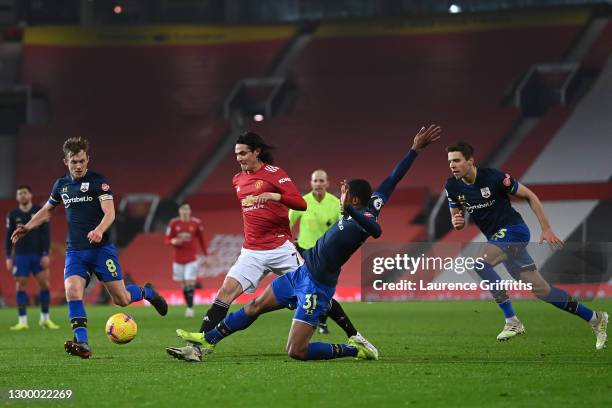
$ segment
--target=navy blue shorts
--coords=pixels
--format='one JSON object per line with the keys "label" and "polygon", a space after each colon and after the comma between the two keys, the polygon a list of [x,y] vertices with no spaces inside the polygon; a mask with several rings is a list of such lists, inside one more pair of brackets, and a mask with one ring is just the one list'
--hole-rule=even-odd
{"label": "navy blue shorts", "polygon": [[122,270],[118,260],[115,246],[112,244],[108,244],[99,248],[79,250],[67,250],[64,274],[65,280],[71,276],[82,276],[88,284],[92,273],[96,275],[99,280],[103,282],[123,280]]}
{"label": "navy blue shorts", "polygon": [[508,257],[503,263],[510,274],[513,278],[518,279],[521,272],[536,270],[535,262],[529,254],[526,248],[530,240],[530,231],[526,224],[518,224],[504,227],[498,230],[487,242],[501,248]]}
{"label": "navy blue shorts", "polygon": [[333,296],[335,292],[335,287],[326,286],[314,280],[305,264],[304,264],[297,269],[275,279],[272,283],[272,290],[279,304],[290,309],[296,309],[294,319],[316,327],[319,321],[319,316],[323,316],[327,314]]}
{"label": "navy blue shorts", "polygon": [[38,274],[42,269],[41,264],[41,260],[42,256],[39,254],[15,254],[13,260],[13,269],[12,274],[16,277],[28,277],[31,272],[34,275]]}

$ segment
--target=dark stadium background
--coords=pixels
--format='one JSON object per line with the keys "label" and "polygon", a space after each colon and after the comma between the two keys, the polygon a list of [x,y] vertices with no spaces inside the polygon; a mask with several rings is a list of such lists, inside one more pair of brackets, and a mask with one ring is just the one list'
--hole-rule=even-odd
{"label": "dark stadium background", "polygon": [[[422,125],[436,123],[444,127],[443,143],[424,152],[382,215],[383,242],[467,242],[480,239],[476,226],[453,232],[441,195],[448,172],[443,145],[463,138],[475,145],[478,163],[502,168],[533,189],[543,200],[553,226],[562,239],[579,244],[610,241],[612,198],[612,24],[609,4],[584,1],[220,1],[0,1],[0,211],[3,215],[15,206],[14,189],[18,184],[30,184],[39,203],[45,200],[55,179],[63,174],[61,144],[67,137],[79,135],[91,140],[91,168],[109,178],[118,214],[113,233],[119,246],[123,268],[136,282],[154,281],[173,302],[181,300],[180,288],[171,280],[171,253],[162,241],[165,225],[175,214],[178,203],[187,200],[204,223],[211,255],[197,300],[209,302],[239,250],[242,224],[239,206],[231,188],[231,177],[239,170],[232,153],[235,136],[247,128],[257,132],[276,147],[276,163],[285,169],[304,193],[312,170],[323,167],[330,175],[335,193],[342,178],[367,177],[374,185],[385,177]],[[558,268],[546,276],[553,282],[566,285],[577,295],[612,296],[608,254],[594,270]],[[66,228],[62,208],[52,220],[52,291],[55,304],[63,301],[62,277]],[[359,300],[359,257],[356,253],[341,276],[338,294],[344,300]],[[8,305],[14,304],[14,282],[3,267],[0,288]],[[537,239],[539,229],[525,204],[517,204]],[[88,301],[95,301],[101,287],[91,289]]]}

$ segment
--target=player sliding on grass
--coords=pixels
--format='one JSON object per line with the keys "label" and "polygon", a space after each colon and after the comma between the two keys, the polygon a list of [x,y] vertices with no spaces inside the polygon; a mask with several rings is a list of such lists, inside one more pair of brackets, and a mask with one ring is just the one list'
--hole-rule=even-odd
{"label": "player sliding on grass", "polygon": [[121,307],[146,298],[162,316],[167,314],[167,303],[148,283],[141,287],[134,285],[125,286],[115,247],[109,240],[108,231],[114,220],[115,214],[111,190],[104,177],[87,169],[89,160],[87,140],[77,137],[67,139],[63,145],[64,163],[70,172],[55,182],[49,200],[31,219],[27,224],[18,226],[12,235],[12,242],[17,243],[19,239],[44,222],[49,220],[55,207],[61,203],[65,206],[68,226],[68,236],[64,274],[66,298],[68,302],[68,311],[75,339],[66,341],[64,345],[65,351],[72,355],[88,359],[92,354],[88,343],[87,320],[83,300],[84,291],[93,272],[103,284],[115,303]]}
{"label": "player sliding on grass", "polygon": [[290,357],[301,360],[321,360],[353,356],[362,359],[378,359],[377,353],[352,339],[346,344],[311,343],[310,340],[319,321],[319,316],[326,313],[333,297],[342,265],[356,252],[369,236],[379,238],[382,232],[376,219],[382,207],[389,199],[397,184],[406,173],[416,158],[419,151],[440,138],[441,129],[433,124],[428,129],[422,128],[415,137],[412,148],[373,194],[370,185],[366,180],[356,179],[342,185],[341,201],[344,212],[343,217],[326,232],[311,249],[304,251],[305,263],[295,270],[275,279],[261,295],[236,312],[230,314],[212,330],[205,333],[191,333],[178,329],[176,335],[193,344],[185,347],[170,347],[166,349],[171,356],[186,361],[201,361],[202,351],[210,351],[219,341],[237,331],[246,329],[262,314],[283,308],[296,309],[288,340],[287,351]]}
{"label": "player sliding on grass", "polygon": [[[533,292],[536,297],[570,313],[577,315],[590,324],[596,336],[596,350],[606,348],[608,315],[606,312],[595,312],[584,306],[562,289],[550,285],[536,269],[536,265],[526,249],[530,239],[530,232],[519,213],[511,207],[509,194],[527,200],[532,210],[537,217],[542,229],[540,243],[546,241],[554,248],[559,249],[564,244],[553,232],[540,201],[534,193],[509,175],[490,168],[477,168],[474,163],[473,147],[467,143],[459,142],[447,148],[449,165],[453,176],[447,180],[445,188],[447,192],[453,227],[460,230],[465,226],[464,211],[469,213],[488,241],[481,249],[480,257],[485,257],[484,267],[477,272],[484,279],[495,281],[500,279],[493,268],[502,262],[513,278],[533,284]],[[494,297],[505,315],[506,323],[502,332],[496,337],[502,342],[525,332],[524,326],[516,316],[505,291],[491,291]]]}
{"label": "player sliding on grass", "polygon": [[[235,175],[232,183],[242,208],[244,240],[240,255],[228,272],[213,304],[207,311],[200,328],[202,334],[214,329],[226,316],[231,303],[244,292],[253,294],[264,276],[270,272],[280,275],[293,271],[304,262],[292,242],[288,216],[289,209],[302,211],[307,209],[307,204],[286,172],[279,167],[273,166],[272,148],[266,144],[260,136],[252,132],[246,132],[237,138],[235,146],[236,159],[242,171]],[[328,314],[345,332],[349,338],[364,345],[377,354],[377,349],[357,331],[339,303],[333,299]]]}

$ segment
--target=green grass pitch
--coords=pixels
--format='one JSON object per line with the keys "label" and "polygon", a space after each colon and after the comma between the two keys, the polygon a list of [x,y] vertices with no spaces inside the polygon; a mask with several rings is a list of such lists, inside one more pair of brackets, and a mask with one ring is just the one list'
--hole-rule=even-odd
{"label": "green grass pitch", "polygon": [[[7,327],[16,322],[16,309],[0,309],[0,388],[71,388],[75,394],[73,401],[36,403],[36,406],[150,407],[323,407],[408,407],[457,406],[483,407],[502,406],[612,406],[612,350],[595,351],[594,337],[589,326],[581,320],[542,302],[521,300],[515,302],[515,309],[528,329],[525,335],[505,343],[496,342],[495,337],[503,325],[502,315],[494,303],[484,301],[345,304],[345,308],[360,331],[380,349],[381,361],[358,361],[347,359],[319,362],[294,362],[286,356],[284,349],[292,315],[288,310],[264,315],[250,328],[227,339],[201,364],[190,364],[174,360],[165,354],[164,346],[182,345],[173,332],[177,327],[196,331],[201,321],[183,318],[183,307],[173,307],[165,318],[159,317],[152,308],[137,307],[124,309],[89,305],[89,332],[93,353],[91,361],[65,355],[62,345],[71,336],[65,308],[52,308],[52,317],[63,329],[56,331],[44,331],[37,326],[38,309],[29,307],[30,329],[26,332],[10,332]],[[138,337],[128,345],[114,345],[105,338],[104,325],[108,316],[122,310],[134,316],[139,326]],[[315,341],[343,342],[345,336],[330,320],[331,335],[315,335]],[[612,311],[612,301],[588,302],[590,307]],[[20,402],[14,406],[33,406],[31,402]],[[198,306],[196,315],[201,315],[206,308]]]}

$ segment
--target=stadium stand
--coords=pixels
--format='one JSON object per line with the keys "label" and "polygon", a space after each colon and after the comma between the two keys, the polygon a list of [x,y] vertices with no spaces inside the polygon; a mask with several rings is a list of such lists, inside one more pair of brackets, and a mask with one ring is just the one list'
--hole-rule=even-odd
{"label": "stadium stand", "polygon": [[587,68],[592,68],[601,69],[606,63],[612,51],[612,22],[608,21],[607,25],[587,55],[582,62],[582,65]]}
{"label": "stadium stand", "polygon": [[[18,138],[17,151],[17,179],[30,182],[35,190],[49,189],[54,177],[62,174],[60,143],[68,136],[83,135],[92,141],[92,166],[110,179],[115,192],[154,192],[164,196],[176,190],[202,161],[208,157],[227,130],[227,125],[218,118],[224,98],[236,81],[245,76],[264,74],[292,35],[294,26],[253,29],[220,28],[151,27],[125,33],[120,29],[105,28],[98,32],[76,28],[27,28],[23,49],[23,81],[46,96],[52,112],[52,120],[49,124],[24,127]],[[203,38],[200,43],[173,38]],[[141,41],[139,36],[150,35],[150,40]]]}
{"label": "stadium stand", "polygon": [[[324,167],[332,179],[332,185],[345,178],[365,177],[375,185],[384,178],[409,144],[416,126],[431,122],[439,123],[447,129],[446,139],[468,139],[478,146],[480,154],[485,157],[493,151],[521,115],[516,109],[500,106],[504,94],[531,64],[561,60],[575,39],[585,20],[581,18],[545,27],[494,27],[458,30],[440,28],[435,32],[386,32],[379,23],[323,24],[298,58],[290,73],[297,85],[298,95],[293,111],[288,115],[251,125],[253,130],[262,134],[269,143],[278,147],[275,153],[276,163],[287,171],[303,191],[308,191],[307,173],[313,168]],[[424,199],[403,207],[394,196],[381,217],[385,242],[425,239],[424,226],[411,223],[424,204]],[[400,188],[421,186],[439,192],[448,173],[440,152],[426,151],[418,162],[434,163],[439,161],[440,166],[416,165]],[[202,193],[231,194],[231,177],[238,171],[234,156],[231,152],[200,187]],[[359,286],[359,253],[345,267],[340,279],[343,287]],[[553,135],[546,129],[560,125],[566,112],[561,109],[532,131]],[[546,140],[527,138],[525,146],[535,153],[546,144]],[[360,159],[365,151],[368,159]]]}
{"label": "stadium stand", "polygon": [[[289,115],[251,126],[277,147],[277,162],[294,176],[311,167],[324,167],[335,180],[365,174],[374,182],[386,176],[390,166],[400,155],[416,127],[431,122],[439,123],[449,130],[445,137],[451,139],[468,138],[478,145],[482,156],[486,157],[507,133],[520,115],[516,109],[499,106],[503,96],[516,80],[534,63],[557,61],[566,53],[584,23],[584,19],[578,18],[573,21],[544,27],[509,27],[467,28],[459,30],[440,24],[435,32],[412,32],[392,28],[402,25],[400,21],[395,25],[378,22],[322,24],[294,64],[291,75],[297,84],[298,94],[294,109]],[[439,190],[447,172],[444,166],[416,166],[410,177],[410,186],[425,186]],[[203,185],[199,191],[228,191],[228,183],[236,168],[231,153]],[[422,161],[435,162],[441,158],[434,152],[425,152]],[[362,157],[364,149],[368,151],[368,163],[348,158]],[[384,164],[376,165],[376,159],[385,156]],[[306,189],[304,180],[299,186]]]}

